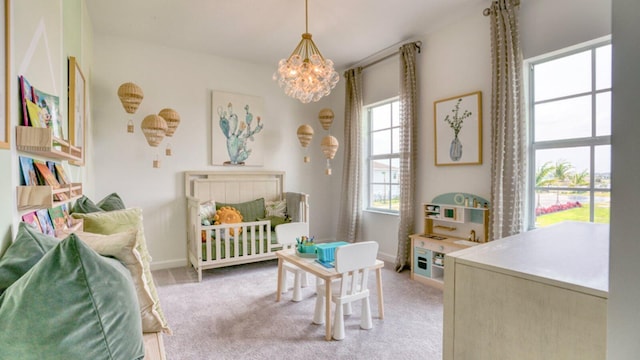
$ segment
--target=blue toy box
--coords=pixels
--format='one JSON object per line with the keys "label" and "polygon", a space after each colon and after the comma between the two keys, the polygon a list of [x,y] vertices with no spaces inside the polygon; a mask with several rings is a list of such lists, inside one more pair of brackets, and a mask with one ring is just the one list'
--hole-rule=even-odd
{"label": "blue toy box", "polygon": [[340,246],[346,245],[350,244],[347,242],[340,241],[336,242],[321,243],[316,244],[316,250],[318,261],[326,263],[333,262],[335,259],[335,249]]}

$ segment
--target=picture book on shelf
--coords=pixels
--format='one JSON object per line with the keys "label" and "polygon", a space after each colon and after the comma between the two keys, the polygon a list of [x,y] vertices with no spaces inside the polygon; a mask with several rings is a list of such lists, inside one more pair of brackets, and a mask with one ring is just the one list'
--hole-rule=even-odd
{"label": "picture book on shelf", "polygon": [[34,98],[35,102],[41,110],[41,113],[45,115],[40,117],[41,122],[44,119],[46,126],[41,127],[48,127],[53,129],[53,137],[64,138],[62,131],[62,127],[59,109],[59,100],[58,96],[52,95],[44,92],[34,87]]}
{"label": "picture book on shelf", "polygon": [[19,80],[21,97],[22,113],[23,117],[22,126],[35,126],[30,123],[30,118],[27,106],[27,101],[31,101],[33,104],[33,90],[30,84],[24,76],[19,76]]}
{"label": "picture book on shelf", "polygon": [[42,109],[34,102],[27,98],[26,103],[26,107],[30,121],[32,127],[46,127],[45,119],[46,115]]}
{"label": "picture book on shelf", "polygon": [[[39,174],[42,181],[39,183],[42,185],[48,185],[55,189],[60,188],[60,185],[53,174],[50,171],[47,165],[43,162],[39,160],[33,160],[34,166]],[[57,193],[59,194],[54,194],[54,199],[59,200],[65,200],[68,198],[66,194],[62,193]]]}
{"label": "picture book on shelf", "polygon": [[55,231],[52,223],[50,217],[49,213],[47,209],[36,210],[37,217],[42,229],[43,233],[51,236],[55,236]]}
{"label": "picture book on shelf", "polygon": [[55,163],[54,167],[55,167],[57,179],[60,184],[69,184],[71,183],[62,165],[63,164]]}
{"label": "picture book on shelf", "polygon": [[57,181],[57,176],[55,166],[55,162],[53,161],[47,160],[46,163],[47,167],[48,167],[50,172],[53,174]]}
{"label": "picture book on shelf", "polygon": [[38,178],[34,166],[33,159],[28,157],[19,156],[19,160],[22,174],[22,180],[21,184],[25,185],[30,186],[38,185]]}
{"label": "picture book on shelf", "polygon": [[35,212],[30,212],[23,215],[22,216],[22,221],[32,226],[32,227],[42,233],[42,229],[38,220],[36,212],[34,211]]}
{"label": "picture book on shelf", "polygon": [[64,229],[68,226],[67,225],[64,212],[63,211],[62,206],[59,206],[48,209],[48,210],[54,230],[60,230]]}
{"label": "picture book on shelf", "polygon": [[64,216],[65,222],[68,227],[72,227],[73,223],[72,218],[70,215],[68,204],[65,203],[60,206],[62,210]]}

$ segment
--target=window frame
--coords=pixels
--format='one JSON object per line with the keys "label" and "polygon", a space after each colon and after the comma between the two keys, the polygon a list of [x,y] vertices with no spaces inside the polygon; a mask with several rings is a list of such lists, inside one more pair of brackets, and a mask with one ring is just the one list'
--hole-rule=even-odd
{"label": "window frame", "polygon": [[[394,147],[393,136],[391,135],[391,152],[387,154],[383,154],[373,155],[373,134],[377,132],[391,130],[389,134],[393,134],[393,129],[401,130],[400,118],[396,119],[397,125],[393,126],[394,120],[392,116],[391,127],[382,128],[372,131],[372,109],[390,104],[391,115],[393,116],[393,107],[396,105],[399,111],[400,105],[399,96],[397,96],[363,106],[364,123],[365,125],[363,130],[365,141],[364,152],[365,150],[364,163],[363,167],[366,174],[365,195],[363,198],[365,211],[382,213],[392,215],[399,215],[399,210],[391,209],[391,202],[392,186],[395,185],[399,186],[399,173],[397,182],[393,183],[391,175],[388,181],[384,182],[374,181],[373,171],[371,165],[374,160],[385,160],[392,161],[392,159],[400,159],[400,151],[399,153],[400,144],[397,144],[398,152],[392,153]],[[374,207],[372,198],[374,185],[385,185],[389,186],[389,193],[390,199],[388,208]]]}
{"label": "window frame", "polygon": [[[612,44],[610,36],[580,45],[525,61],[525,67],[528,71],[527,76],[528,83],[526,96],[527,102],[527,125],[528,165],[526,209],[527,219],[527,230],[532,230],[536,228],[536,190],[541,189],[536,187],[536,151],[540,150],[585,147],[589,147],[589,186],[581,187],[570,187],[554,186],[552,190],[565,191],[589,192],[589,222],[594,222],[595,214],[595,192],[612,192],[612,184],[607,188],[596,188],[595,175],[595,154],[597,146],[611,145],[611,135],[596,135],[597,129],[597,111],[596,107],[598,94],[607,93],[612,94],[612,85],[603,89],[597,89],[596,78],[597,67],[596,60],[596,49]],[[578,98],[585,96],[591,96],[591,136],[587,137],[567,139],[535,141],[535,106],[556,101]],[[584,92],[545,99],[535,102],[535,66],[580,53],[591,51],[591,90]]]}

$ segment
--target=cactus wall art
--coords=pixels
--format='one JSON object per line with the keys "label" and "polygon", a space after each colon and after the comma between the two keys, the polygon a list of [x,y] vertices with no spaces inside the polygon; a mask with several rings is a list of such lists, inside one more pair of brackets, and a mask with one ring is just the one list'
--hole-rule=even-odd
{"label": "cactus wall art", "polygon": [[261,97],[215,91],[212,94],[212,165],[239,166],[263,166],[263,160],[262,131],[264,127],[263,110],[263,101]]}

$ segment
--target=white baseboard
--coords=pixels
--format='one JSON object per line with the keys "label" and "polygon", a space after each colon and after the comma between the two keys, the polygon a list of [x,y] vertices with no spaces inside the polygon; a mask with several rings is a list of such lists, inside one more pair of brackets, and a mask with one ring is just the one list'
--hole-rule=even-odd
{"label": "white baseboard", "polygon": [[184,259],[179,259],[160,261],[157,262],[153,261],[150,265],[151,270],[157,270],[173,268],[182,267],[186,267],[187,265],[187,260],[186,258]]}
{"label": "white baseboard", "polygon": [[395,255],[379,252],[378,253],[378,259],[382,260],[386,262],[389,262],[395,265],[396,257]]}

